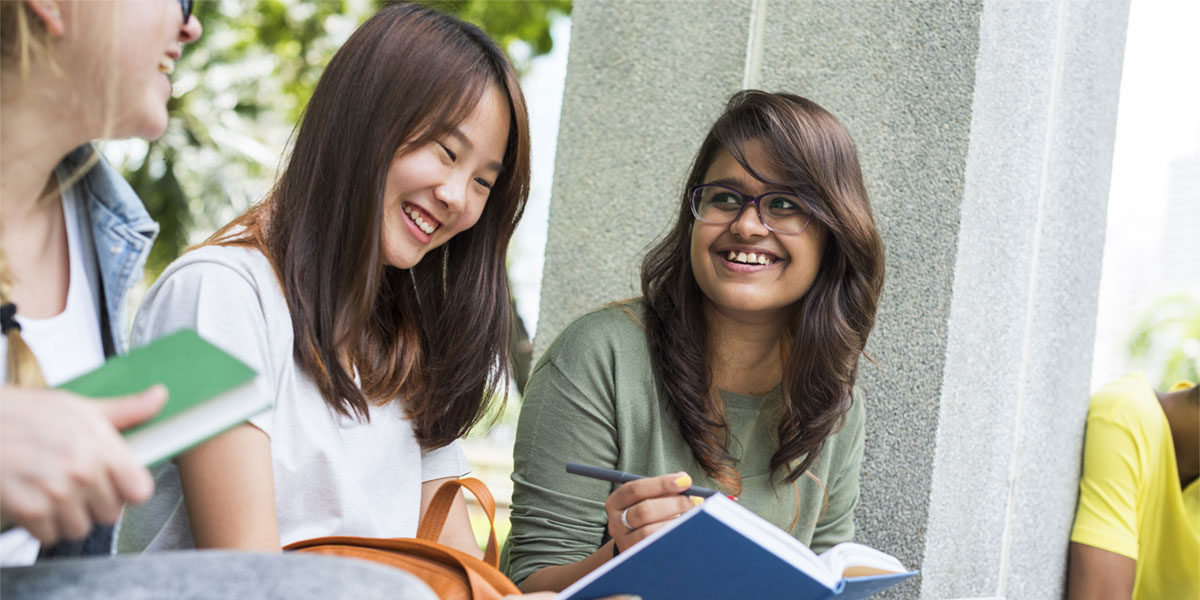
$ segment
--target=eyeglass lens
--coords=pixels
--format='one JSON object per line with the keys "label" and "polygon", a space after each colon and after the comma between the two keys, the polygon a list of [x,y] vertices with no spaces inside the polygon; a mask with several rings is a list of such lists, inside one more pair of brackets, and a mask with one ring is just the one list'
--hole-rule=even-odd
{"label": "eyeglass lens", "polygon": [[[696,218],[706,222],[716,224],[725,224],[733,222],[742,211],[742,205],[748,201],[744,195],[734,190],[720,186],[698,186],[692,192],[692,204]],[[808,224],[811,217],[798,196],[788,193],[773,193],[759,197],[758,206],[762,220],[771,229],[780,233],[800,233]]]}
{"label": "eyeglass lens", "polygon": [[186,26],[192,12],[193,6],[193,0],[178,0],[181,7],[183,20],[182,22]]}

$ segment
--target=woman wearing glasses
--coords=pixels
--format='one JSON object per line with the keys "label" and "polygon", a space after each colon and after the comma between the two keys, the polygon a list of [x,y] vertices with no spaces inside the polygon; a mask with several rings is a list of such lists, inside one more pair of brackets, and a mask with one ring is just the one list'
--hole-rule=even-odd
{"label": "woman wearing glasses", "polygon": [[[505,559],[509,575],[526,590],[560,590],[699,502],[679,493],[693,484],[720,489],[819,552],[853,537],[863,439],[863,398],[853,393],[858,361],[872,327],[883,280],[883,255],[851,137],[833,116],[809,100],[792,95],[745,91],[734,95],[702,144],[681,197],[675,227],[648,254],[642,266],[642,298],[601,309],[577,320],[551,345],[532,374],[524,400],[516,441],[512,525]],[[652,476],[620,486],[564,473],[567,460]]]}
{"label": "woman wearing glasses", "polygon": [[107,552],[111,529],[99,528],[87,544],[52,545],[60,540],[82,540],[98,524],[112,524],[124,502],[144,502],[154,489],[149,472],[134,461],[116,430],[153,416],[166,397],[161,388],[97,406],[67,393],[44,390],[101,365],[106,357],[123,350],[125,327],[121,312],[128,290],[137,282],[157,229],[133,191],[89,143],[99,138],[158,137],[166,130],[171,71],[185,44],[201,36],[200,22],[190,16],[191,1],[147,0],[137,3],[106,3],[30,0],[0,3],[2,82],[0,169],[2,249],[0,253],[0,298],[4,302],[0,373],[5,384],[0,403],[0,507],[5,532],[0,535],[0,565],[30,564],[41,553]]}

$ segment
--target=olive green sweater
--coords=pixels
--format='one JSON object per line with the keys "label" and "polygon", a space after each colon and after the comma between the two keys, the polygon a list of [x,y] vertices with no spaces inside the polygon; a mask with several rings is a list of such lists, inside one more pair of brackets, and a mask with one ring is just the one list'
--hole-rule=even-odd
{"label": "olive green sweater", "polygon": [[[618,485],[565,473],[565,463],[576,462],[651,476],[685,470],[699,486],[719,488],[695,460],[657,388],[642,320],[645,307],[640,301],[600,309],[578,319],[562,332],[533,369],[524,397],[514,449],[512,528],[503,551],[502,568],[518,583],[540,568],[583,560],[608,540],[604,500]],[[788,486],[769,473],[769,460],[777,446],[776,426],[779,389],[762,398],[722,393],[731,438],[729,450],[743,481],[739,502],[783,529],[791,528],[791,534],[818,552],[854,537],[853,515],[859,498],[859,471],[863,450],[863,400],[857,393],[842,429],[830,437],[810,473]]]}

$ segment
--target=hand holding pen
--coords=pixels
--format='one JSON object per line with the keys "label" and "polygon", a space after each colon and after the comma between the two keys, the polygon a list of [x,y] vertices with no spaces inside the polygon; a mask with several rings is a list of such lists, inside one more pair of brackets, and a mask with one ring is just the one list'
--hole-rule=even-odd
{"label": "hand holding pen", "polygon": [[605,505],[608,521],[608,530],[614,544],[614,554],[631,546],[665,525],[671,520],[703,502],[703,498],[718,493],[714,490],[692,486],[692,479],[685,471],[654,477],[644,477],[597,467],[568,463],[567,472],[623,484],[608,496]]}
{"label": "hand holding pen", "polygon": [[[646,478],[645,476],[633,474],[621,471],[576,463],[567,463],[566,472],[592,478],[622,484],[633,481]],[[718,491],[698,486],[691,486],[681,492],[685,495],[706,498],[719,493]]]}

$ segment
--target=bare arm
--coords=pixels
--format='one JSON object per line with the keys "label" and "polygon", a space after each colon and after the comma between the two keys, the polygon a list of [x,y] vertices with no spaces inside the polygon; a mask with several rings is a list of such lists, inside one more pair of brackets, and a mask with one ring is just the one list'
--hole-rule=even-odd
{"label": "bare arm", "polygon": [[613,540],[610,540],[582,561],[563,565],[547,566],[532,573],[520,585],[521,590],[526,593],[545,590],[556,591],[561,591],[579,579],[602,565],[614,556]]}
{"label": "bare arm", "polygon": [[1125,556],[1073,541],[1070,545],[1068,576],[1068,600],[1131,600],[1136,570],[1136,561]]}
{"label": "bare arm", "polygon": [[[447,518],[438,542],[462,551],[481,559],[483,554],[476,541],[472,530],[465,500],[460,490],[456,496]],[[452,477],[429,480],[422,485],[420,516],[424,517],[436,491],[445,482],[457,479]]]}
{"label": "bare arm", "polygon": [[177,461],[196,548],[229,548],[277,552],[281,551],[275,508],[273,476],[269,438],[264,432],[250,425],[242,425],[182,455]]}
{"label": "bare arm", "polygon": [[614,556],[614,545],[623,551],[664,526],[673,519],[693,507],[698,500],[679,493],[691,485],[692,478],[683,473],[674,473],[626,483],[613,492],[605,502],[610,540],[586,558],[574,563],[545,567],[530,574],[520,586],[523,591],[560,591],[607,561]]}

